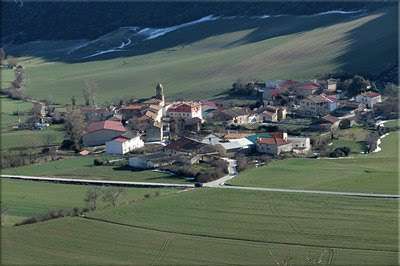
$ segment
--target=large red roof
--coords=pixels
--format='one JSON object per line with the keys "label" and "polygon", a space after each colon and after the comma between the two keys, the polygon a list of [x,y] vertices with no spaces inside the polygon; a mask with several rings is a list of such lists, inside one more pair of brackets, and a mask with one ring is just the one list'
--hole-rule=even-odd
{"label": "large red roof", "polygon": [[363,93],[362,92],[361,96],[370,98],[374,98],[380,96],[380,94],[376,92],[370,91],[368,91]]}
{"label": "large red roof", "polygon": [[113,141],[117,141],[118,142],[123,143],[129,140],[129,139],[122,137],[118,137],[114,139],[113,140]]}
{"label": "large red roof", "polygon": [[176,112],[191,113],[193,108],[195,112],[196,111],[200,108],[201,105],[197,103],[183,103],[181,104],[180,104],[175,107],[172,107],[167,111],[172,112]]}
{"label": "large red roof", "polygon": [[105,120],[107,121],[102,121],[91,123],[87,129],[86,130],[88,133],[104,129],[107,130],[111,130],[123,132],[126,132],[126,130],[121,122],[112,120]]}
{"label": "large red roof", "polygon": [[310,90],[315,90],[321,87],[317,85],[312,83],[307,83],[309,84],[305,84],[298,86],[295,87],[299,89]]}
{"label": "large red roof", "polygon": [[288,89],[288,88],[296,85],[300,83],[299,82],[290,80],[287,81],[279,85],[280,88],[283,89]]}
{"label": "large red roof", "polygon": [[257,143],[262,144],[271,145],[275,145],[279,146],[283,145],[288,144],[291,142],[283,139],[272,137],[273,138],[269,138],[261,137],[257,139]]}

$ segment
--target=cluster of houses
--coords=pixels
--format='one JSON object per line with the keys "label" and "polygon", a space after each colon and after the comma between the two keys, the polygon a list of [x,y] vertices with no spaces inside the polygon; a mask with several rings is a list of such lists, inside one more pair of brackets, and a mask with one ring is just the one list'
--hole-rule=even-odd
{"label": "cluster of houses", "polygon": [[[334,114],[340,116],[346,114],[347,109],[349,114],[355,109],[363,110],[364,108],[373,109],[375,104],[381,102],[382,98],[380,94],[376,92],[369,91],[362,93],[354,98],[348,99],[345,91],[339,90],[337,85],[339,80],[333,79],[329,79],[321,84],[316,82],[316,80],[304,83],[290,80],[279,80],[277,81],[264,83],[262,89],[263,101],[265,105],[285,105],[293,111],[298,114],[311,117],[322,117],[329,114]],[[357,108],[350,108],[355,106]]]}
{"label": "cluster of houses", "polygon": [[237,107],[223,108],[223,106],[208,100],[196,101],[166,101],[162,84],[157,85],[155,98],[137,100],[114,109],[105,119],[101,116],[102,120],[91,123],[87,128],[83,138],[84,145],[89,147],[105,145],[105,151],[109,154],[125,154],[150,144],[158,143],[164,146],[163,150],[155,153],[135,156],[130,158],[129,163],[132,167],[143,168],[152,168],[176,162],[183,162],[192,164],[222,153],[228,156],[239,153],[248,154],[255,152],[273,155],[290,152],[296,154],[308,154],[311,150],[310,138],[289,136],[284,132],[258,133],[250,132],[231,132],[219,133],[201,132],[201,123],[220,124],[228,126],[235,125],[244,125],[256,123],[276,123],[283,122],[290,113],[314,118],[310,128],[315,127],[328,129],[339,125],[345,117],[350,122],[357,111],[373,108],[375,104],[381,102],[381,94],[374,92],[365,92],[350,100],[345,98],[345,94],[337,88],[337,80],[329,79],[324,84],[320,84],[315,81],[304,83],[288,80],[281,80],[270,82],[252,84],[255,90],[262,91],[263,106],[253,109],[246,107]]}

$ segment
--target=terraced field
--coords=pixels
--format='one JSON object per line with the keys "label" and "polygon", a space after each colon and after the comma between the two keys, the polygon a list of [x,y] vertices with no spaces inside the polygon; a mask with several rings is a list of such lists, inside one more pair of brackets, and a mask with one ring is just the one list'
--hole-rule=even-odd
{"label": "terraced field", "polygon": [[82,263],[103,265],[112,263],[142,265],[146,264],[161,265],[172,264],[189,265],[193,264],[210,265],[236,265],[251,264],[255,265],[274,264],[269,251],[278,259],[290,256],[295,264],[305,264],[307,255],[318,257],[325,251],[324,262],[330,261],[332,253],[334,265],[395,265],[397,261],[397,201],[347,197],[320,196],[210,189],[199,189],[177,194],[174,194],[108,210],[90,213],[89,219],[79,218],[68,218],[19,227],[3,229],[2,256],[3,263],[64,264]]}
{"label": "terraced field", "polygon": [[263,187],[307,189],[337,191],[386,193],[391,194],[398,194],[398,162],[399,132],[393,132],[382,140],[381,148],[380,152],[367,155],[352,155],[354,158],[332,159],[290,159],[274,162],[266,166],[246,170],[230,181],[229,184],[233,185]]}

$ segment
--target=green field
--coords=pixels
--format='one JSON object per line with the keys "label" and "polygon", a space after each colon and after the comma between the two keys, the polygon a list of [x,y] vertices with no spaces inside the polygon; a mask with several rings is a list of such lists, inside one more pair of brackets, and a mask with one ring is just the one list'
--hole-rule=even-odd
{"label": "green field", "polygon": [[229,184],[233,185],[280,188],[307,189],[336,191],[365,192],[398,194],[398,145],[399,132],[394,132],[382,140],[381,148],[380,152],[367,155],[354,155],[354,158],[332,159],[303,159],[297,158],[284,160],[273,162],[266,166],[246,170],[230,181]]}
{"label": "green field", "polygon": [[19,116],[21,123],[28,118],[33,107],[32,103],[11,99],[4,96],[0,96],[1,108],[0,126],[1,132],[1,150],[23,150],[27,147],[41,147],[47,143],[49,138],[49,145],[60,145],[66,133],[61,125],[53,125],[40,131],[15,129],[12,127],[18,125],[18,116],[12,114],[18,110],[20,112],[25,112],[25,114]]}
{"label": "green field", "polygon": [[[309,17],[295,16],[287,16],[265,19],[249,19],[241,18],[211,21],[178,30],[161,37],[134,45],[130,52],[114,54],[117,58],[107,60],[102,57],[93,57],[94,61],[66,63],[61,59],[77,43],[65,42],[34,42],[15,47],[10,52],[23,55],[22,64],[26,66],[28,76],[24,93],[37,99],[47,99],[64,104],[69,104],[72,95],[76,96],[79,104],[83,104],[82,90],[85,79],[93,81],[98,85],[97,98],[99,104],[129,97],[148,97],[153,95],[157,82],[163,83],[166,95],[175,98],[214,98],[220,93],[230,88],[231,84],[239,78],[244,80],[255,79],[266,80],[280,78],[309,80],[319,73],[326,73],[339,69],[357,73],[372,73],[379,72],[397,62],[397,9],[382,10],[356,17],[352,15],[334,15]],[[105,48],[110,43],[120,43],[121,32],[117,31],[103,38],[102,46],[88,47],[86,55]]]}
{"label": "green field", "polygon": [[[177,194],[173,194],[107,210],[92,212],[89,217],[103,221],[80,218],[68,218],[19,227],[2,229],[2,263],[28,264],[86,264],[107,265],[111,264],[158,265],[273,265],[273,260],[269,254],[269,249],[277,259],[288,255],[293,257],[293,265],[306,265],[306,256],[313,255],[317,257],[326,249],[328,254],[334,253],[332,265],[397,265],[397,200],[359,198],[351,197],[305,195],[214,189],[199,189]],[[326,254],[324,261],[330,258]]]}
{"label": "green field", "polygon": [[93,160],[97,157],[91,156],[86,157],[77,157],[71,158],[39,164],[32,165],[15,168],[7,168],[2,171],[3,174],[28,175],[37,176],[47,176],[71,178],[90,179],[106,180],[127,181],[147,182],[170,183],[186,183],[185,179],[181,177],[152,171],[150,170],[133,170],[126,166],[93,166]]}
{"label": "green field", "polygon": [[[2,202],[7,210],[5,225],[12,225],[30,216],[45,214],[49,211],[57,209],[71,209],[74,207],[85,207],[84,199],[86,191],[94,186],[69,185],[19,180],[3,179],[1,181],[1,194]],[[153,194],[156,189],[138,188],[124,188],[124,193],[118,202],[142,199],[145,194],[149,193]],[[175,190],[169,189],[160,189],[160,193],[168,193]],[[104,207],[106,204],[101,201],[99,208]]]}

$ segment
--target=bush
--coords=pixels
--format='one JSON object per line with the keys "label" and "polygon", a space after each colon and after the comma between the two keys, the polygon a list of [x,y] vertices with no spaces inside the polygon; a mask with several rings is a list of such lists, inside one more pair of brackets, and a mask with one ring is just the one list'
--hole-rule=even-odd
{"label": "bush", "polygon": [[351,149],[350,148],[345,146],[346,147],[341,147],[337,148],[333,151],[329,153],[329,157],[334,158],[345,157],[349,155],[351,151]]}
{"label": "bush", "polygon": [[237,159],[237,166],[236,168],[237,172],[240,172],[248,168],[248,161],[246,157],[241,157]]}
{"label": "bush", "polygon": [[81,208],[75,207],[71,210],[60,209],[58,210],[53,210],[47,213],[48,214],[34,216],[27,218],[24,220],[20,222],[15,224],[15,226],[25,225],[27,224],[31,224],[44,221],[70,216],[76,216],[80,215],[85,212],[87,212],[90,210],[87,208]]}

